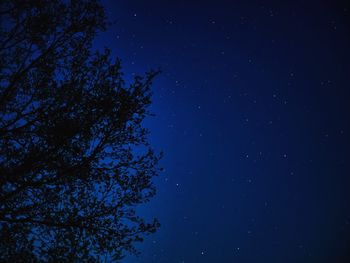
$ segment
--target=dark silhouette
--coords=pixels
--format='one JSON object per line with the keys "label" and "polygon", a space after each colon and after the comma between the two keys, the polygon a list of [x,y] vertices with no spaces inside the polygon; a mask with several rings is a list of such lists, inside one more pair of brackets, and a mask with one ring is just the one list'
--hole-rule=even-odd
{"label": "dark silhouette", "polygon": [[36,0],[18,1],[1,1],[0,75],[0,246],[0,261],[24,262],[86,262],[120,260],[126,252],[137,253],[133,242],[141,241],[144,235],[154,232],[160,224],[156,220],[147,223],[135,213],[135,205],[148,201],[156,192],[151,180],[159,171],[157,164],[160,156],[153,151],[147,141],[147,131],[142,125],[142,121],[149,113],[146,108],[150,103],[150,86],[157,72],[149,72],[144,77],[136,76],[132,85],[126,85],[123,80],[119,61],[111,61],[108,48],[101,53],[92,51],[92,42],[97,32],[106,29],[105,11],[98,1],[88,0],[65,1],[57,0]]}

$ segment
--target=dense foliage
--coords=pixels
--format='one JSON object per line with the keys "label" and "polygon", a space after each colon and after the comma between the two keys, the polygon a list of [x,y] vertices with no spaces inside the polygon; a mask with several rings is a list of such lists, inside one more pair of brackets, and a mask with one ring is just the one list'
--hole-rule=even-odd
{"label": "dense foliage", "polygon": [[159,225],[157,221],[147,223],[135,213],[135,205],[148,201],[156,192],[151,180],[159,171],[157,164],[159,158],[147,142],[147,131],[142,125],[142,121],[148,114],[147,107],[151,102],[150,87],[156,72],[151,72],[142,77],[137,76],[132,84],[126,86],[121,71],[120,61],[111,59],[109,49],[99,53],[92,50],[92,42],[97,33],[106,27],[105,11],[98,1],[88,0],[65,1],[61,0],[14,0],[1,2],[0,56],[0,261],[55,262],[118,260],[127,252],[136,252],[133,241],[141,241],[144,235],[155,231]]}

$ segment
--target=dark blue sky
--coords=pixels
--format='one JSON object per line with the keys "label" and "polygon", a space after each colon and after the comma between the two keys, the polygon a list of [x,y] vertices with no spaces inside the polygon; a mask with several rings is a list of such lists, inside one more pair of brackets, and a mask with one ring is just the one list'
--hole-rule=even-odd
{"label": "dark blue sky", "polygon": [[162,68],[162,73],[154,83],[154,101],[151,110],[157,115],[147,119],[146,125],[150,128],[152,145],[166,153],[161,165],[166,169],[155,181],[158,188],[157,196],[139,211],[145,218],[158,217],[162,225],[159,231],[138,247],[142,253],[139,258],[127,257],[126,263],[152,262],[159,263],[267,262],[272,263],[349,262],[350,258],[350,183],[349,139],[350,135],[349,113],[350,91],[350,5],[337,1],[198,1],[122,0],[118,1],[103,1],[110,19],[117,22],[97,39],[97,47],[109,46],[115,55],[122,59],[126,78],[130,78],[134,72],[141,74],[152,68]]}

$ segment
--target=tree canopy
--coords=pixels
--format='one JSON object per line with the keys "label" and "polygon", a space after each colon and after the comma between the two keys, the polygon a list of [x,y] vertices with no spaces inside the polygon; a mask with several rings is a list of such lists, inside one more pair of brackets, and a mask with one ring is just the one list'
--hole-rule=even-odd
{"label": "tree canopy", "polygon": [[158,162],[161,155],[154,152],[147,139],[148,132],[141,123],[149,113],[148,107],[151,102],[151,84],[158,72],[149,72],[142,76],[136,76],[131,84],[126,84],[123,78],[120,61],[112,58],[108,49],[99,52],[92,49],[92,42],[98,32],[106,28],[107,22],[103,6],[96,0],[12,0],[0,2],[1,23],[0,28],[0,239],[0,261],[57,262],[94,262],[106,259],[118,261],[128,252],[137,253],[134,242],[142,240],[144,236],[155,231],[160,226],[157,220],[147,222],[136,214],[135,205],[149,201],[156,191],[151,179],[159,172]]}

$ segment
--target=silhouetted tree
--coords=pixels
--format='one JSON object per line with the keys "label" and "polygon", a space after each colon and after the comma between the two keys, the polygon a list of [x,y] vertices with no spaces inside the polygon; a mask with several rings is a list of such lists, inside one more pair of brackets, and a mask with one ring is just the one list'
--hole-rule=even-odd
{"label": "silhouetted tree", "polygon": [[97,0],[13,0],[1,1],[0,56],[0,261],[24,262],[87,262],[120,260],[126,252],[136,253],[134,241],[141,241],[144,235],[154,232],[159,225],[156,220],[147,223],[135,213],[135,205],[148,201],[156,191],[150,179],[159,172],[157,164],[159,157],[152,149],[147,141],[147,131],[142,125],[142,120],[149,114],[147,107],[150,103],[150,85],[157,72],[151,72],[142,77],[136,76],[130,86],[124,83],[119,60],[111,61],[108,48],[102,52],[93,51],[92,42],[97,33],[107,27],[104,9]]}

